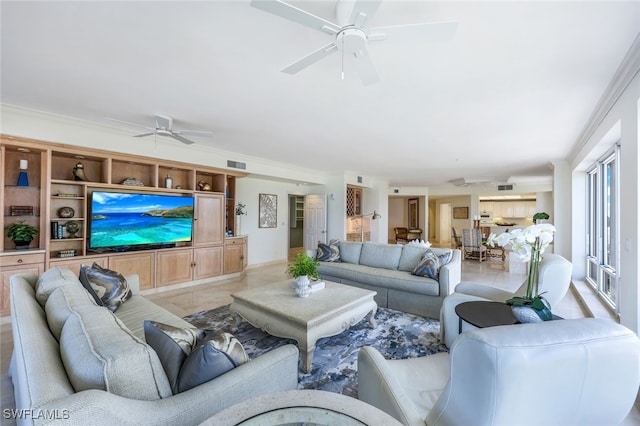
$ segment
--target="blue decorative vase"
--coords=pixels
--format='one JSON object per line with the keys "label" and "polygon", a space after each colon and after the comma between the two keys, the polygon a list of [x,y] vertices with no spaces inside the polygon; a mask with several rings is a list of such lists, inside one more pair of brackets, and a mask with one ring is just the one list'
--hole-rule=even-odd
{"label": "blue decorative vase", "polygon": [[18,182],[17,181],[17,186],[29,186],[27,171],[28,170],[23,170],[21,169],[19,173]]}

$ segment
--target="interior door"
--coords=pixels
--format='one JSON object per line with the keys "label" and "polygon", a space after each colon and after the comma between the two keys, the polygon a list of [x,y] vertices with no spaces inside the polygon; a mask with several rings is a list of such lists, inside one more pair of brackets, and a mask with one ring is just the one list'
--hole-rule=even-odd
{"label": "interior door", "polygon": [[326,194],[319,194],[315,195],[306,195],[304,205],[304,250],[316,250],[318,242],[322,242],[326,243],[327,229],[327,199]]}

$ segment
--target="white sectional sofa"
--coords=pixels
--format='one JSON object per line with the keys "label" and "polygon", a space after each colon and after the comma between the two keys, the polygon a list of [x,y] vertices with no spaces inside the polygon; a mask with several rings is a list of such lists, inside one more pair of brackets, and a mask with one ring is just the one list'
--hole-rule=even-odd
{"label": "white sectional sofa", "polygon": [[293,345],[287,345],[269,352],[218,377],[184,392],[173,395],[167,378],[156,353],[145,343],[143,321],[152,320],[180,327],[191,327],[188,323],[139,295],[137,276],[128,276],[127,280],[134,295],[114,313],[96,303],[74,274],[69,269],[53,268],[40,275],[26,274],[12,276],[10,301],[14,349],[9,372],[14,385],[16,406],[24,415],[18,418],[18,424],[38,424],[109,425],[120,424],[143,425],[191,425],[199,423],[221,410],[249,398],[272,392],[297,389],[298,371],[298,349]]}
{"label": "white sectional sofa", "polygon": [[452,250],[451,260],[440,268],[437,280],[423,276],[418,276],[411,273],[424,255],[427,249],[410,245],[400,245],[341,241],[338,243],[340,258],[338,262],[321,261],[318,271],[322,279],[376,291],[375,301],[379,306],[426,317],[438,319],[443,299],[450,294],[461,280],[461,250],[430,248],[437,255],[445,254],[445,250]]}

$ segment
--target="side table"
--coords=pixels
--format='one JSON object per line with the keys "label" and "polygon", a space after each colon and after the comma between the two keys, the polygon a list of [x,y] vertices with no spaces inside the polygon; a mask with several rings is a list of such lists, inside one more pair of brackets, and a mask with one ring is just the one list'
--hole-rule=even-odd
{"label": "side table", "polygon": [[402,424],[385,412],[360,400],[345,395],[319,390],[292,390],[275,393],[265,394],[239,403],[223,410],[201,423],[201,426],[231,426],[302,425],[326,425],[359,426],[373,425],[380,426],[401,426]]}
{"label": "side table", "polygon": [[504,325],[512,325],[518,322],[512,311],[511,306],[501,302],[485,301],[473,301],[461,303],[455,307],[455,312],[459,318],[459,333],[462,333],[462,320],[476,327],[481,328]]}

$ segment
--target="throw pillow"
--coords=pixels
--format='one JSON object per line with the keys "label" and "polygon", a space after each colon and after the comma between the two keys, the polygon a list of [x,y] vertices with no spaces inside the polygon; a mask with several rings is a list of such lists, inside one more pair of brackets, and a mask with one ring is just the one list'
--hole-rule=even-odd
{"label": "throw pillow", "polygon": [[160,323],[154,321],[144,320],[144,326],[145,340],[156,352],[164,369],[170,384],[173,394],[177,393],[177,383],[180,370],[187,356],[191,353],[197,342],[198,338],[202,336],[202,331],[194,328],[180,328]]}
{"label": "throw pillow", "polygon": [[434,279],[438,279],[439,270],[441,266],[440,259],[432,250],[428,249],[425,253],[424,257],[411,273],[415,275],[428,277]]}
{"label": "throw pillow", "polygon": [[120,306],[123,303],[131,297],[132,293],[124,276],[118,272],[103,268],[94,262],[92,266],[81,265],[80,274],[80,280],[83,285],[94,298],[99,305],[105,306],[114,313]]}
{"label": "throw pillow", "polygon": [[197,346],[185,360],[178,377],[177,388],[178,393],[186,391],[203,383],[205,383],[235,368],[234,364],[230,357],[224,352],[217,348],[215,340],[205,340],[203,343]]}
{"label": "throw pillow", "polygon": [[451,249],[440,249],[438,253],[437,251],[436,253],[440,260],[441,266],[447,265],[451,260],[453,256],[453,250]]}
{"label": "throw pillow", "polygon": [[250,360],[240,342],[229,333],[204,330],[193,328],[182,328],[151,321],[144,321],[145,340],[156,352],[162,364],[174,394],[180,393],[213,379]]}
{"label": "throw pillow", "polygon": [[336,262],[340,261],[340,253],[338,244],[339,240],[330,240],[329,245],[318,241],[318,245],[316,258],[321,261],[330,262]]}

